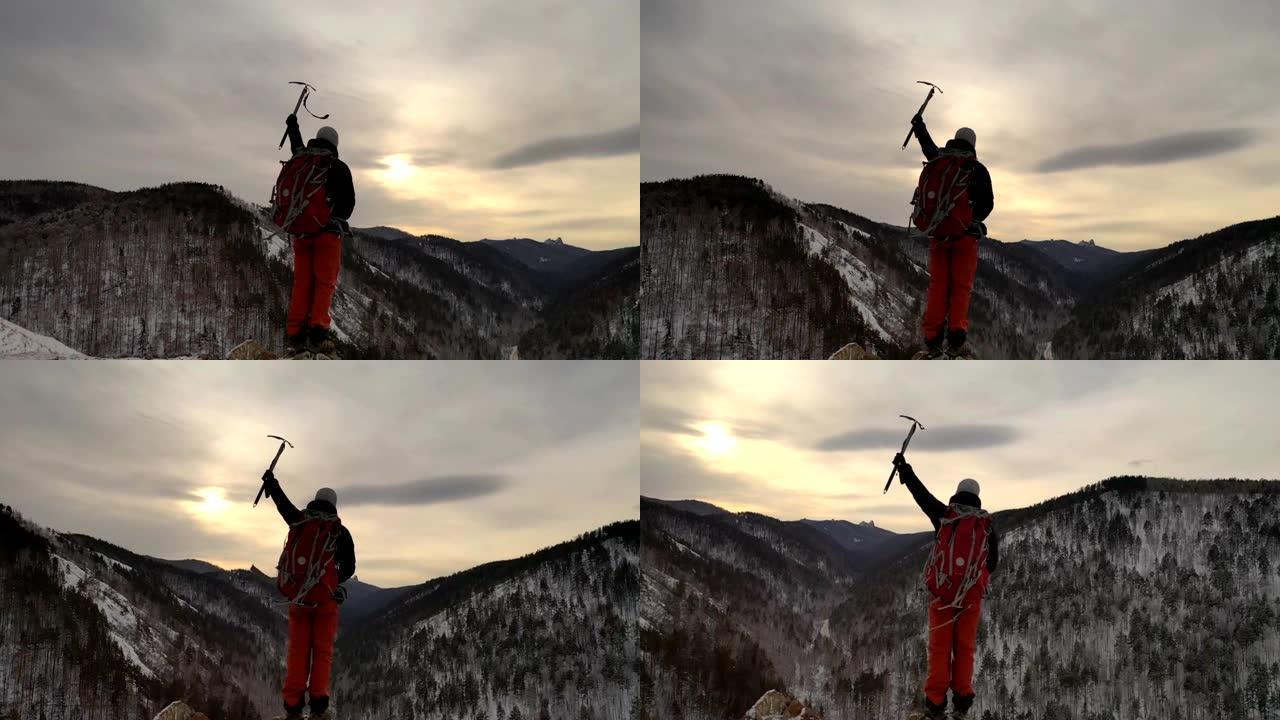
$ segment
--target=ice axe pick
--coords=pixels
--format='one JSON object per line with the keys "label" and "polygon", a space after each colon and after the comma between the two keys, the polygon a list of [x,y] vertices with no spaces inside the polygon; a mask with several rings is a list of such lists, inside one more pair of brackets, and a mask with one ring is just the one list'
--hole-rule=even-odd
{"label": "ice axe pick", "polygon": [[[904,454],[911,440],[917,429],[926,429],[919,421],[912,417],[904,415],[900,415],[900,417],[910,420],[912,425],[901,447],[900,454]],[[887,493],[893,480],[897,473],[897,465],[894,465],[883,492]]]}
{"label": "ice axe pick", "polygon": [[[291,448],[294,447],[291,443],[281,436],[269,435],[266,437],[277,439],[281,441],[279,448],[269,466],[267,473],[272,473],[278,461],[287,446]],[[266,489],[267,482],[264,480],[262,485],[257,494],[254,501],[253,506],[256,507]]]}
{"label": "ice axe pick", "polygon": [[[308,83],[299,81],[291,81],[288,83],[303,86],[294,110],[292,114],[296,116],[299,109],[305,108],[307,112],[317,119],[328,119],[329,113],[322,116],[315,115],[306,104],[310,92],[317,89]],[[280,142],[279,146],[281,149],[288,138],[288,131],[287,128]]]}
{"label": "ice axe pick", "polygon": [[[918,110],[917,115],[922,114],[933,96],[935,91],[939,93],[943,92],[940,87],[932,83],[925,81],[917,81],[918,84],[925,84],[930,86],[931,88],[923,103]],[[905,149],[914,133],[914,124],[909,131],[901,148]]]}

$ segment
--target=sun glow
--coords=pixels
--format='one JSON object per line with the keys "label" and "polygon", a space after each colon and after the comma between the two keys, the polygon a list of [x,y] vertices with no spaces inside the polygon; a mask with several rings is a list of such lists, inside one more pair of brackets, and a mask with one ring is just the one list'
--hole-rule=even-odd
{"label": "sun glow", "polygon": [[732,434],[730,428],[721,423],[710,422],[700,425],[703,435],[694,442],[706,454],[712,456],[723,456],[733,451],[738,446],[738,440]]}
{"label": "sun glow", "polygon": [[384,157],[379,161],[386,167],[379,173],[384,184],[390,186],[401,186],[413,179],[417,173],[417,169],[413,164],[411,156],[404,154],[395,154]]}
{"label": "sun glow", "polygon": [[187,502],[189,509],[194,515],[204,518],[211,518],[223,514],[231,507],[231,503],[226,497],[226,489],[219,487],[209,487],[193,490],[192,495],[200,499]]}

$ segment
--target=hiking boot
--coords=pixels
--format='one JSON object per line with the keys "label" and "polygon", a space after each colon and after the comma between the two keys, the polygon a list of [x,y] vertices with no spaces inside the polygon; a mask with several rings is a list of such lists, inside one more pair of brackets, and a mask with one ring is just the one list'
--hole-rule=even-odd
{"label": "hiking boot", "polygon": [[945,353],[941,346],[935,347],[927,346],[914,354],[911,359],[918,360],[932,360],[944,358]]}
{"label": "hiking boot", "polygon": [[334,720],[336,717],[330,709],[327,709],[319,713],[312,713],[310,716],[310,720]]}
{"label": "hiking boot", "polygon": [[277,716],[272,720],[303,720],[304,717],[302,711],[302,707],[295,709],[286,708],[286,715]]}
{"label": "hiking boot", "polygon": [[285,353],[289,356],[305,349],[307,345],[307,334],[305,330],[293,335],[285,334]]}
{"label": "hiking boot", "polygon": [[924,702],[924,709],[914,712],[908,716],[908,720],[947,720],[947,715],[945,707],[945,699],[943,705],[939,706],[934,705],[926,699]]}
{"label": "hiking boot", "polygon": [[959,696],[953,695],[952,700],[952,710],[949,716],[950,720],[970,720],[969,710],[973,703],[975,698],[973,695],[965,696]]}
{"label": "hiking boot", "polygon": [[307,329],[306,345],[308,350],[314,354],[332,354],[336,348],[331,331],[327,328],[317,326],[313,326]]}
{"label": "hiking boot", "polygon": [[946,343],[947,348],[946,353],[949,359],[975,359],[976,357],[971,348],[966,345],[967,331],[962,329],[952,329],[947,332]]}

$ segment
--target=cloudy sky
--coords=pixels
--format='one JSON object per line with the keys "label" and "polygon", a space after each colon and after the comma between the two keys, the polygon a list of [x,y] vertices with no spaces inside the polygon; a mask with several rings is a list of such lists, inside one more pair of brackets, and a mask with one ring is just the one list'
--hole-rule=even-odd
{"label": "cloudy sky", "polygon": [[978,157],[991,169],[997,204],[988,224],[992,236],[1005,240],[1056,238],[1091,240],[1119,249],[1152,248],[1242,221],[1274,216],[1280,191],[1280,95],[1274,90],[1280,62],[1274,43],[1280,8],[1274,0],[1173,0],[1161,3],[1078,0],[1001,3],[998,12],[953,2],[812,0],[783,6],[772,0],[642,0],[642,174],[644,181],[726,171],[763,178],[778,190],[808,202],[829,202],[883,222],[905,224],[921,157],[916,145],[899,149],[927,89],[917,79],[942,86],[924,115],[939,145],[964,124],[976,129]]}
{"label": "cloudy sky", "polygon": [[292,365],[272,363],[11,363],[0,378],[0,499],[45,527],[93,535],[140,553],[169,558],[200,558],[228,567],[274,568],[287,529],[269,501],[252,508],[262,473],[279,445],[267,434],[283,435],[297,446],[285,452],[275,471],[293,502],[302,507],[322,485],[336,489],[340,514],[355,538],[359,579],[384,586],[414,583],[494,560],[516,557],[638,513],[638,381],[634,367],[622,362],[512,364],[499,373],[483,362],[402,362],[316,364],[302,374]]}
{"label": "cloudy sky", "polygon": [[[489,237],[560,237],[579,246],[599,248],[638,244],[639,110],[639,6],[633,2],[578,2],[574,0],[379,2],[375,13],[358,4],[320,0],[299,5],[234,0],[212,3],[118,0],[105,2],[0,0],[0,38],[0,177],[74,180],[121,191],[180,179],[222,184],[244,199],[265,203],[286,150],[275,148],[299,93],[287,81],[305,80],[319,87],[309,104],[340,132],[340,155],[353,169],[358,203],[351,221],[358,226],[389,225],[420,233],[434,232],[469,241]],[[306,138],[323,123],[300,112]]]}
{"label": "cloudy sky", "polygon": [[815,518],[870,520],[896,531],[927,531],[929,522],[900,483],[882,495],[894,456],[911,426],[900,414],[917,417],[927,428],[917,432],[906,454],[926,486],[944,501],[966,476],[979,480],[986,510],[1020,508],[1115,475],[1132,474],[1182,478],[1280,478],[1280,450],[1276,449],[1275,397],[1280,396],[1280,375],[1265,363],[1192,362],[1166,363],[1107,362],[882,363],[832,363],[703,361],[694,363],[644,363],[642,370],[642,494],[663,499],[702,499],[735,511],[751,510],[784,519]]}

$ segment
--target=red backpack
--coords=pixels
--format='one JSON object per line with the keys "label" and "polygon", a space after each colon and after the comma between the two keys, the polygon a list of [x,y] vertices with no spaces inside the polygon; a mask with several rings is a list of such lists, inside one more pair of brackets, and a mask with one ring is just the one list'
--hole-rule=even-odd
{"label": "red backpack", "polygon": [[335,557],[337,543],[341,528],[341,520],[335,515],[309,513],[304,519],[290,526],[288,536],[277,567],[277,588],[292,604],[318,604],[332,598],[338,587]]}
{"label": "red backpack", "polygon": [[991,530],[990,515],[981,509],[954,503],[949,505],[943,516],[935,545],[925,569],[925,583],[931,595],[952,607],[961,608],[971,589],[981,586],[983,593],[990,579],[987,566],[988,540]]}
{"label": "red backpack", "polygon": [[911,220],[917,228],[932,237],[958,237],[964,235],[973,221],[973,212],[968,193],[968,188],[972,167],[973,154],[956,150],[944,150],[936,158],[924,164],[912,202],[914,206]]}
{"label": "red backpack", "polygon": [[326,193],[327,180],[334,156],[329,150],[321,148],[304,148],[283,165],[272,192],[271,207],[272,221],[290,235],[304,236],[318,234],[329,224],[332,212]]}

